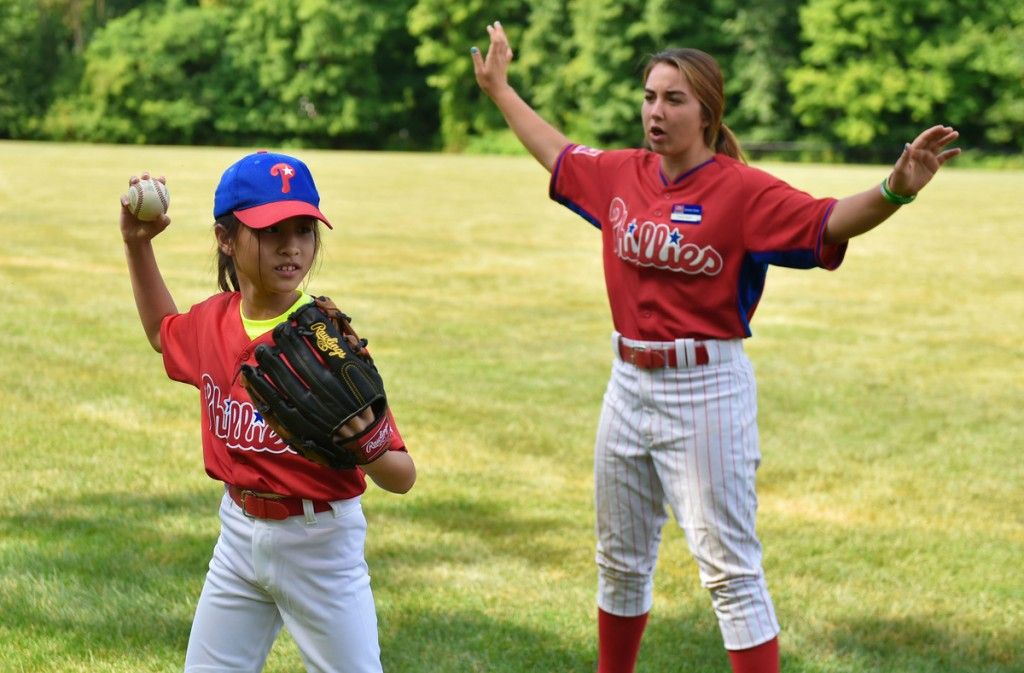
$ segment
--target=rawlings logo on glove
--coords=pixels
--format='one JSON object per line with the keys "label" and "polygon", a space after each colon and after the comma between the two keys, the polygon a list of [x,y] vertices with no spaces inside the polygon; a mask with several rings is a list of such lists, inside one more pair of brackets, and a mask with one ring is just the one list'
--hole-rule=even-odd
{"label": "rawlings logo on glove", "polygon": [[[382,380],[366,348],[366,339],[360,339],[351,326],[349,318],[325,297],[318,297],[315,301],[300,308],[274,329],[273,344],[261,344],[255,351],[256,366],[244,363],[240,370],[241,380],[256,408],[273,430],[295,451],[310,460],[337,469],[350,469],[373,461],[388,451],[394,431]],[[373,421],[355,435],[342,437],[338,430],[368,409],[372,411]]]}
{"label": "rawlings logo on glove", "polygon": [[339,358],[345,358],[346,354],[339,344],[339,340],[329,334],[325,323],[314,323],[311,328],[316,338],[316,344],[318,349]]}

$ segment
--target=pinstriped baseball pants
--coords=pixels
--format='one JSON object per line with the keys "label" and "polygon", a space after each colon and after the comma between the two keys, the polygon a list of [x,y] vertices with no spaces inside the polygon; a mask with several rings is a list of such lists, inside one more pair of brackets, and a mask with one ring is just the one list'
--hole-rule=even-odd
{"label": "pinstriped baseball pants", "polygon": [[[595,446],[595,485],[599,608],[618,616],[635,616],[649,611],[653,601],[653,576],[663,527],[668,518],[666,504],[684,532],[690,550],[697,563],[702,584],[709,590],[726,649],[747,649],[776,637],[779,627],[761,566],[762,550],[755,529],[756,508],[755,475],[760,459],[756,417],[756,386],[751,365],[742,348],[742,340],[706,342],[711,363],[700,366],[643,370],[616,358],[605,395]],[[680,353],[693,347],[692,339],[674,342]]]}

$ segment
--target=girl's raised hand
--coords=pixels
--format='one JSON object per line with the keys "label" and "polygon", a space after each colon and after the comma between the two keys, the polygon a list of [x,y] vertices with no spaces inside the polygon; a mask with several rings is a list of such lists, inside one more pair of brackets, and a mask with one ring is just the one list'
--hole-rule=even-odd
{"label": "girl's raised hand", "polygon": [[[131,243],[150,240],[167,228],[171,221],[168,215],[163,214],[151,221],[142,221],[132,215],[129,209],[129,198],[126,194],[122,194],[120,200],[122,206],[120,216],[120,227],[124,243]],[[140,176],[132,176],[129,180],[129,187],[141,180],[151,179],[150,173],[146,171]],[[166,184],[165,176],[160,176],[154,179]]]}

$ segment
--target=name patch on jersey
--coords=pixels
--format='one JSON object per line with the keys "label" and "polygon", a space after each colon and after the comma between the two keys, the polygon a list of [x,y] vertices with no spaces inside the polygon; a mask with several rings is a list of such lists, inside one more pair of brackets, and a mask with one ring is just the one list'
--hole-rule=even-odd
{"label": "name patch on jersey", "polygon": [[695,225],[700,224],[702,220],[702,206],[697,204],[673,204],[670,216],[671,221],[681,223]]}

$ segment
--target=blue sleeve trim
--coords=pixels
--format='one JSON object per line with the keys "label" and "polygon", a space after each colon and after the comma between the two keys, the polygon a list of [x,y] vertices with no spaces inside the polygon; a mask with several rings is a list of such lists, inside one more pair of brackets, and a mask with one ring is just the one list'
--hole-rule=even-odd
{"label": "blue sleeve trim", "polygon": [[759,302],[764,290],[768,264],[755,259],[753,255],[747,255],[742,263],[738,279],[737,296],[739,316],[744,330],[745,337],[751,337],[750,319]]}
{"label": "blue sleeve trim", "polygon": [[570,143],[564,147],[558,156],[551,172],[551,176],[549,184],[549,196],[552,200],[559,201],[559,196],[555,188],[560,172],[562,163],[564,158],[569,151],[576,146],[576,144]]}
{"label": "blue sleeve trim", "polygon": [[791,268],[801,269],[822,268],[828,270],[834,270],[842,263],[848,244],[825,245],[823,240],[828,221],[833,211],[835,201],[827,209],[822,218],[817,235],[814,248],[804,248],[788,250],[758,251],[749,253],[756,262]]}
{"label": "blue sleeve trim", "polygon": [[602,226],[599,219],[568,198],[558,193],[555,187],[560,171],[563,159],[570,150],[578,146],[577,144],[571,143],[564,147],[557,159],[552,171],[551,179],[549,185],[549,198],[558,203],[559,203],[580,216],[596,228],[600,230]]}
{"label": "blue sleeve trim", "polygon": [[795,249],[797,250],[751,252],[750,257],[757,263],[800,269],[818,268],[818,256],[814,249]]}
{"label": "blue sleeve trim", "polygon": [[557,196],[552,199],[583,218],[596,228],[600,230],[602,227],[600,220],[592,215],[590,213],[574,202],[564,197]]}
{"label": "blue sleeve trim", "polygon": [[[833,212],[836,201],[834,201],[828,208],[822,218],[818,235],[815,253],[816,261],[816,265],[827,270],[835,270],[841,265],[848,247],[848,241],[839,244],[826,246],[823,241],[828,222]],[[830,252],[826,259],[825,252]]]}

